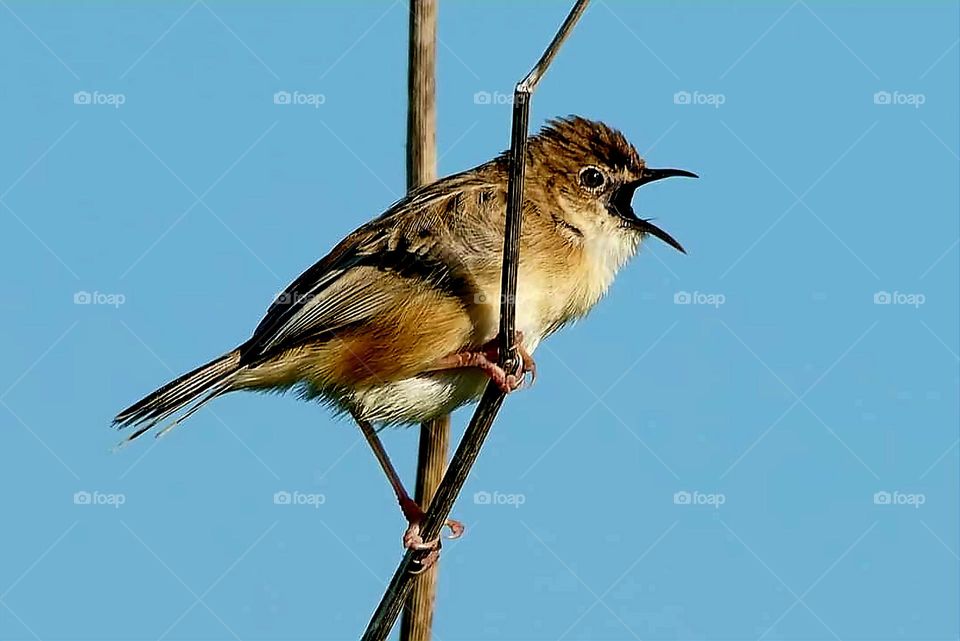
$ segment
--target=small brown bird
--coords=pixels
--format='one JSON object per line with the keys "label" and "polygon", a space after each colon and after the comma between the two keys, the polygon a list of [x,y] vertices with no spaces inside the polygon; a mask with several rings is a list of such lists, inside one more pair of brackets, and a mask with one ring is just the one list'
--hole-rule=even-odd
{"label": "small brown bird", "polygon": [[[406,547],[434,550],[423,565],[435,560],[438,541],[423,541],[418,532],[423,510],[409,497],[380,442],[374,425],[414,424],[443,415],[480,397],[488,379],[512,392],[535,367],[530,355],[545,337],[588,313],[608,289],[618,271],[650,235],[683,252],[681,245],[657,226],[635,214],[630,203],[638,186],[670,176],[697,176],[678,169],[650,169],[621,133],[603,124],[575,116],[551,121],[536,135],[529,137],[516,308],[522,371],[504,372],[497,364],[500,288],[509,159],[506,153],[484,164],[413,191],[375,219],[356,230],[298,278],[274,301],[250,339],[239,347],[169,383],[116,416],[115,426],[137,428],[124,442],[135,439],[179,411],[184,413],[157,433],[163,435],[214,397],[236,390],[297,390],[302,397],[317,399],[355,418],[389,479],[408,524],[403,540]],[[464,528],[452,519],[448,524],[455,538]]]}

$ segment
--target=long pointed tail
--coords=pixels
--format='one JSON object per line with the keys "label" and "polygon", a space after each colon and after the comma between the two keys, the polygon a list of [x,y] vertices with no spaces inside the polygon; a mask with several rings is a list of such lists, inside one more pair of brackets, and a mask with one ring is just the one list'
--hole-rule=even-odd
{"label": "long pointed tail", "polygon": [[184,420],[211,399],[229,390],[234,378],[240,367],[240,359],[239,350],[234,350],[170,382],[118,414],[112,423],[118,428],[137,427],[137,429],[125,439],[124,443],[134,440],[155,426],[161,421],[179,411],[190,406],[185,413],[157,434],[159,436]]}

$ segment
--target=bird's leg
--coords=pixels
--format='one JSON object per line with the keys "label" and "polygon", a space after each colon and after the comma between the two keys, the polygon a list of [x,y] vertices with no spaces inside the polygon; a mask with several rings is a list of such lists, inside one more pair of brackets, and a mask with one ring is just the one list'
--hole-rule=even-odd
{"label": "bird's leg", "polygon": [[[420,526],[425,514],[419,505],[408,494],[374,428],[369,422],[354,415],[356,421],[388,479],[394,491],[403,514],[408,523],[403,539],[404,548],[430,551],[419,563],[421,567],[416,573],[422,572],[434,564],[439,557],[440,537],[425,542],[420,534]],[[464,533],[464,526],[458,521],[449,518],[445,524],[451,530],[450,539],[456,539]]]}
{"label": "bird's leg", "polygon": [[[532,356],[524,346],[524,333],[518,330],[514,332],[514,341],[520,360],[518,367],[518,371],[517,388],[523,381],[525,376],[529,373],[531,377],[530,384],[534,383],[537,375],[536,364]],[[487,343],[481,348],[487,358],[495,363],[499,363],[499,343],[497,339],[493,339]]]}
{"label": "bird's leg", "polygon": [[514,373],[507,373],[499,364],[499,354],[498,341],[495,339],[488,342],[476,350],[458,352],[442,358],[432,364],[428,371],[437,371],[464,368],[477,368],[481,370],[505,393],[509,393],[520,387],[526,374],[531,374],[531,384],[536,380],[536,364],[529,352],[524,348],[522,332],[516,331],[515,336],[515,342],[520,359],[517,369]]}

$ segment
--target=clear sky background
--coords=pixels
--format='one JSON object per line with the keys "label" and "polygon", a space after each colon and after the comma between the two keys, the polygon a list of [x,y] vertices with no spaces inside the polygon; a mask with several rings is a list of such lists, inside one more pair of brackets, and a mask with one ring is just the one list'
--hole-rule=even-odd
{"label": "clear sky background", "polygon": [[[653,242],[629,265],[591,317],[541,346],[537,386],[509,398],[453,514],[468,525],[465,537],[444,547],[436,639],[942,640],[958,638],[958,148],[958,7],[956,2],[630,3],[596,0],[554,65],[533,102],[532,124],[575,112],[621,128],[653,165],[696,170],[700,181],[667,181],[641,190],[634,203],[688,247],[687,257]],[[401,554],[402,519],[384,478],[355,428],[318,406],[279,396],[236,395],[219,399],[161,442],[147,439],[115,455],[111,416],[158,385],[246,339],[275,294],[350,231],[388,206],[404,191],[406,3],[29,3],[0,1],[0,255],[2,262],[0,404],[3,543],[0,555],[0,638],[53,640],[348,639],[359,636]],[[441,2],[438,135],[441,174],[484,162],[509,144],[509,108],[502,99],[536,59],[567,11],[567,3]],[[402,429],[384,433],[385,444],[412,485],[418,434]],[[287,91],[306,104],[274,104],[278,91]],[[289,492],[299,504],[275,504],[276,492]],[[455,416],[457,438],[470,415]]]}

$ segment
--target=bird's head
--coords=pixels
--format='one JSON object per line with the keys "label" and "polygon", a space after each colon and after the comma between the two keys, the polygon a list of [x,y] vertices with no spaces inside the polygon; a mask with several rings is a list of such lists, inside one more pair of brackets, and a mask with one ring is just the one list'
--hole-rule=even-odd
{"label": "bird's head", "polygon": [[528,141],[528,163],[526,184],[537,191],[538,200],[550,202],[554,210],[549,214],[560,216],[563,223],[583,236],[586,241],[621,241],[635,249],[641,239],[649,235],[658,238],[685,254],[683,247],[669,234],[646,219],[636,216],[632,206],[632,200],[637,189],[645,184],[672,176],[698,177],[691,172],[678,169],[655,169],[647,167],[644,160],[620,132],[602,123],[574,116],[549,121],[545,127]]}

